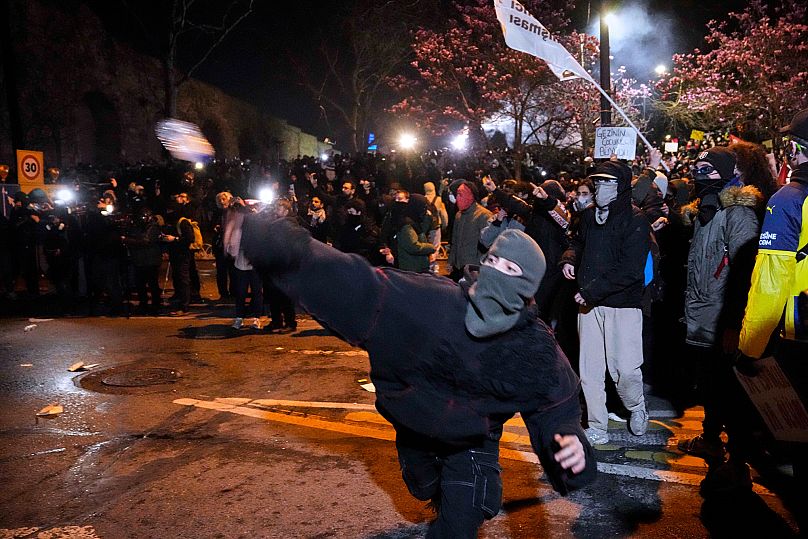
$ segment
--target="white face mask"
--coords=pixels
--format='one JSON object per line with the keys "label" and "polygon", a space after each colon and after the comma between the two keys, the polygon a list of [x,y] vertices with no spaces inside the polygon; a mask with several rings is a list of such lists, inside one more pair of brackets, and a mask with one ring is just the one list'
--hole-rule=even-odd
{"label": "white face mask", "polygon": [[456,196],[453,194],[449,194],[449,201],[453,204],[457,203],[456,202]]}
{"label": "white face mask", "polygon": [[595,203],[600,208],[605,208],[613,201],[617,198],[618,187],[617,182],[604,182],[595,184]]}

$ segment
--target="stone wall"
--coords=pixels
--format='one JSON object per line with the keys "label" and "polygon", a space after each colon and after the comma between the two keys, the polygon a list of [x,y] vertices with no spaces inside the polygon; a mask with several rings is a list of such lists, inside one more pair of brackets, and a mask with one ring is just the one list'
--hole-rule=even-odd
{"label": "stone wall", "polygon": [[[70,167],[81,163],[112,164],[163,159],[162,149],[154,134],[154,125],[163,117],[164,87],[163,67],[159,61],[112,40],[95,14],[86,5],[45,0],[10,0],[18,99],[26,148],[45,151],[46,166]],[[284,120],[270,116],[208,84],[193,79],[180,87],[178,99],[178,118],[199,124],[221,158],[235,157],[261,159],[293,158],[298,155],[318,155],[331,147]],[[0,112],[0,162],[14,163],[6,109]]]}

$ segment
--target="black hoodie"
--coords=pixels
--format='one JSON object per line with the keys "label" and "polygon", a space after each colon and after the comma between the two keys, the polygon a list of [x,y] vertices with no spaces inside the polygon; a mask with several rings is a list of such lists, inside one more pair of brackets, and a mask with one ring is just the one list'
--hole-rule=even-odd
{"label": "black hoodie", "polygon": [[619,308],[641,308],[644,285],[644,271],[650,248],[650,225],[642,212],[632,205],[631,194],[632,171],[623,163],[610,161],[599,164],[595,172],[616,176],[618,180],[618,197],[609,204],[609,216],[603,225],[595,222],[595,208],[591,207],[581,212],[581,222],[579,232],[570,242],[570,246],[561,258],[560,266],[569,263],[576,267],[576,277],[582,296],[589,307],[604,306]]}

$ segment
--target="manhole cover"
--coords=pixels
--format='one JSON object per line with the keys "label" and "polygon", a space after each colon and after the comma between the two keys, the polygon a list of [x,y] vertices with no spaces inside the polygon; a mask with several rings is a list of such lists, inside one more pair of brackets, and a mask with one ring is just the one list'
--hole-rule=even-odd
{"label": "manhole cover", "polygon": [[173,383],[179,380],[182,375],[177,371],[172,369],[162,368],[142,368],[136,369],[128,368],[124,370],[118,370],[110,369],[101,377],[101,381],[104,385],[120,387],[139,387]]}

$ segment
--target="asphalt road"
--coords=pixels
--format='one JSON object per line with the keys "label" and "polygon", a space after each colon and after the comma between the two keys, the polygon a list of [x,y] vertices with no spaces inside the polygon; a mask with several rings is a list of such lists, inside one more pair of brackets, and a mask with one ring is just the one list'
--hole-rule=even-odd
{"label": "asphalt road", "polygon": [[[295,333],[282,335],[229,328],[228,309],[197,309],[189,318],[126,318],[0,319],[0,537],[169,538],[421,538],[432,515],[423,503],[411,498],[400,478],[391,429],[373,409],[374,395],[359,386],[368,373],[367,355],[332,336],[313,321],[303,316]],[[563,498],[545,483],[518,417],[507,426],[503,444],[504,507],[497,517],[482,527],[482,538],[591,537],[698,537],[731,535],[776,537],[792,535],[796,526],[782,499],[758,483],[752,495],[704,504],[697,487],[706,470],[703,462],[675,451],[676,439],[699,432],[700,411],[694,408],[681,417],[657,419],[641,439],[624,433],[624,425],[612,424],[613,444],[597,448],[602,473],[595,485]],[[37,418],[36,413],[51,402],[62,406],[63,412],[48,418]],[[67,372],[75,362],[98,365],[86,371]]]}

